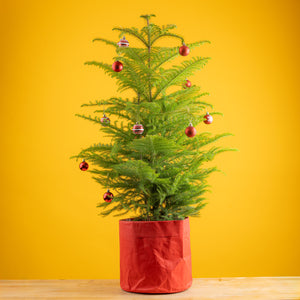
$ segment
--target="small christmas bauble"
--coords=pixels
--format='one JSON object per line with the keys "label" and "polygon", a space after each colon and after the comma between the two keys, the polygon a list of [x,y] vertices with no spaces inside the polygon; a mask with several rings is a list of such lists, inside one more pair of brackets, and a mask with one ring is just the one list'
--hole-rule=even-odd
{"label": "small christmas bauble", "polygon": [[103,197],[104,201],[108,202],[109,203],[111,202],[114,197],[114,196],[109,190],[109,188],[106,193],[104,193]]}
{"label": "small christmas bauble", "polygon": [[121,72],[123,68],[123,64],[119,61],[117,61],[113,63],[112,68],[115,72]]}
{"label": "small christmas bauble", "polygon": [[122,39],[120,39],[120,41],[116,44],[120,47],[129,47],[129,43],[126,39],[124,35]]}
{"label": "small christmas bauble", "polygon": [[88,163],[83,159],[84,160],[80,163],[79,167],[82,171],[86,171],[89,167]]}
{"label": "small christmas bauble", "polygon": [[190,51],[189,47],[186,46],[184,42],[183,44],[179,49],[179,54],[182,56],[186,56],[188,55]]}
{"label": "small christmas bauble", "polygon": [[133,127],[132,130],[134,134],[139,134],[139,135],[143,134],[144,130],[144,129],[143,125],[142,125],[137,122]]}
{"label": "small christmas bauble", "polygon": [[187,78],[186,81],[185,86],[189,88],[190,88],[192,84],[191,81],[190,82]]}
{"label": "small christmas bauble", "polygon": [[110,124],[110,120],[104,113],[103,116],[100,120],[102,125],[105,126],[109,125]]}
{"label": "small christmas bauble", "polygon": [[185,130],[185,134],[189,137],[194,137],[196,134],[196,130],[193,126],[191,122],[189,125]]}
{"label": "small christmas bauble", "polygon": [[207,112],[205,116],[204,117],[205,120],[204,121],[205,124],[211,124],[213,121],[213,117]]}

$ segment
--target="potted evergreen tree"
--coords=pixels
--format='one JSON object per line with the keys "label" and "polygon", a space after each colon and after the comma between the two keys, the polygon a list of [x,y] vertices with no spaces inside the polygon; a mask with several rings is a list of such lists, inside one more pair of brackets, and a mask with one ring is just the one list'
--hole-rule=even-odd
{"label": "potted evergreen tree", "polygon": [[[221,113],[211,112],[213,106],[202,100],[207,93],[202,92],[199,86],[187,79],[208,62],[208,57],[193,57],[171,67],[166,64],[179,56],[188,56],[191,50],[207,42],[203,41],[185,44],[183,37],[172,32],[176,25],[159,26],[149,22],[154,15],[141,15],[147,24],[142,29],[117,27],[113,29],[119,32],[120,42],[116,42],[97,37],[94,41],[103,42],[115,48],[117,54],[112,65],[95,61],[86,62],[86,64],[98,67],[117,81],[119,91],[132,90],[133,98],[112,97],[106,100],[91,102],[81,106],[96,107],[95,116],[76,115],[100,125],[103,132],[112,139],[110,144],[95,144],[81,151],[75,158],[85,159],[80,163],[80,169],[86,171],[92,162],[93,168],[89,170],[98,183],[108,189],[99,205],[103,217],[112,213],[116,216],[132,213],[131,218],[119,220],[120,248],[120,282],[122,289],[133,292],[146,293],[170,293],[182,291],[190,287],[192,283],[189,216],[197,216],[204,205],[204,194],[207,190],[207,177],[213,172],[217,171],[217,167],[204,167],[205,162],[210,161],[218,154],[232,149],[207,146],[230,133],[214,135],[207,132],[205,126],[213,122],[213,115]],[[176,39],[181,43],[176,47],[158,47],[159,41],[166,36]],[[195,125],[199,125],[200,133],[196,133]],[[142,47],[132,46],[133,40]],[[125,36],[130,38],[130,46]],[[114,117],[115,121],[111,122],[110,117]]]}

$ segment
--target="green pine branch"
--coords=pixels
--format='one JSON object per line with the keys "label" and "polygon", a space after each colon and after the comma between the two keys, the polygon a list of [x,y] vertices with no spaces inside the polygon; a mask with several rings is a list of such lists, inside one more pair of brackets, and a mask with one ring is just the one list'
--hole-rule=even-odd
{"label": "green pine branch", "polygon": [[116,27],[112,29],[120,32],[119,38],[120,37],[121,37],[125,34],[132,36],[136,38],[140,41],[147,47],[148,47],[148,43],[147,42],[143,36],[139,31],[138,29],[133,27],[131,28]]}
{"label": "green pine branch", "polygon": [[204,67],[207,62],[208,62],[209,58],[195,57],[188,61],[183,62],[180,66],[174,66],[173,69],[163,70],[161,72],[161,79],[159,83],[158,83],[156,87],[156,91],[153,97],[153,99],[155,99],[166,89],[172,85],[177,84],[180,82],[184,81],[185,78],[190,76],[192,75],[198,70]]}
{"label": "green pine branch", "polygon": [[101,38],[96,38],[92,40],[94,41],[92,42],[98,41],[102,42],[108,45],[114,46],[116,49],[118,46],[116,42]]}

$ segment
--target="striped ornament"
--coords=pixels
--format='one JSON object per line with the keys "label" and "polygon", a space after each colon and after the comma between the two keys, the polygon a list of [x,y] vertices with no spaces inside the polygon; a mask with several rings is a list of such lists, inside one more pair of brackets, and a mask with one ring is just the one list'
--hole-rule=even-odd
{"label": "striped ornament", "polygon": [[116,44],[120,47],[129,47],[129,43],[125,38],[125,36]]}
{"label": "striped ornament", "polygon": [[144,129],[143,125],[142,125],[137,122],[133,127],[132,130],[134,134],[138,134],[139,135],[143,134],[144,130]]}
{"label": "striped ornament", "polygon": [[110,124],[110,120],[105,114],[104,112],[102,119],[101,117],[100,121],[103,126],[106,126]]}
{"label": "striped ornament", "polygon": [[208,111],[204,117],[204,121],[202,121],[206,124],[211,124],[213,122],[213,118],[209,113]]}

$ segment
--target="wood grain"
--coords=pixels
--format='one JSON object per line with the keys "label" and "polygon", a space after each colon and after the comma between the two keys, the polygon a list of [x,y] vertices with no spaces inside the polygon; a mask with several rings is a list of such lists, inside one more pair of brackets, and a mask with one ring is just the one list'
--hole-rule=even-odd
{"label": "wood grain", "polygon": [[190,300],[197,299],[205,300],[212,299],[216,300],[235,299],[248,300],[253,299],[258,300],[262,299],[267,300],[277,299],[283,300],[300,299],[300,277],[249,277],[245,278],[212,278],[194,279],[192,287],[188,290],[184,292],[175,294],[152,295],[127,293],[119,288],[119,280],[0,280],[0,300],[25,299],[97,299],[141,299],[146,300],[163,299],[161,300],[174,299]]}

